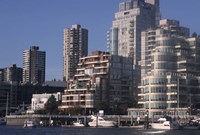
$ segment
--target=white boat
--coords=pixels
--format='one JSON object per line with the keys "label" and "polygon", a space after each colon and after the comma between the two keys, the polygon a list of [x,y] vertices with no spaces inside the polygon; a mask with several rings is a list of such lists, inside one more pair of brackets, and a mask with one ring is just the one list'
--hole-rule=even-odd
{"label": "white boat", "polygon": [[31,128],[36,127],[36,126],[32,120],[25,120],[24,122],[24,126],[22,127],[27,128]]}
{"label": "white boat", "polygon": [[0,125],[6,125],[6,121],[5,118],[0,118]]}
{"label": "white boat", "polygon": [[113,121],[105,120],[101,117],[99,116],[95,117],[97,116],[93,116],[91,117],[92,121],[88,123],[89,126],[94,127],[98,126],[99,127],[116,127],[117,126],[117,122]]}
{"label": "white boat", "polygon": [[183,129],[190,130],[199,130],[200,128],[200,126],[199,125],[195,126],[190,125],[187,125],[183,126]]}
{"label": "white boat", "polygon": [[158,122],[153,123],[150,123],[151,128],[154,129],[163,129],[167,130],[174,129],[179,129],[179,123],[175,121],[168,120],[165,118],[160,118],[156,121]]}
{"label": "white boat", "polygon": [[84,127],[85,126],[82,122],[81,120],[76,120],[78,121],[74,121],[73,124],[74,127]]}
{"label": "white boat", "polygon": [[187,122],[184,126],[183,124],[183,129],[193,130],[197,130],[200,129],[199,119],[192,119],[194,120],[190,120],[188,124]]}

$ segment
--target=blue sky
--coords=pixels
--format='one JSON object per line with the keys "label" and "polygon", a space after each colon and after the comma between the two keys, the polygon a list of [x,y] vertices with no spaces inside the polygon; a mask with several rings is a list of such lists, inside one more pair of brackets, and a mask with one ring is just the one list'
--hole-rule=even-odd
{"label": "blue sky", "polygon": [[[46,80],[52,80],[53,78],[62,79],[63,61],[63,29],[71,27],[72,24],[80,24],[89,30],[89,53],[95,50],[99,50],[106,51],[106,31],[110,28],[115,13],[118,9],[118,3],[126,0],[0,0],[0,59],[0,68],[8,67],[12,64],[17,64],[18,67],[22,67],[22,52],[34,45],[39,46],[41,51],[46,51]],[[162,18],[166,18],[179,20],[182,26],[189,27],[191,31],[200,34],[200,0],[160,0],[161,11],[162,13]]]}

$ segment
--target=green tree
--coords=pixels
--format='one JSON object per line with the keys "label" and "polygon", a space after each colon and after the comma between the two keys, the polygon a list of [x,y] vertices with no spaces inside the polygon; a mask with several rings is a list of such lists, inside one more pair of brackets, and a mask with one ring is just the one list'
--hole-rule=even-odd
{"label": "green tree", "polygon": [[41,109],[39,110],[35,110],[35,114],[46,114],[46,113],[45,109]]}
{"label": "green tree", "polygon": [[58,112],[58,101],[57,103],[56,99],[54,95],[51,95],[47,101],[44,108],[45,108],[45,111],[49,114],[57,114]]}
{"label": "green tree", "polygon": [[98,102],[100,103],[96,103],[94,108],[96,109],[94,109],[95,113],[99,112],[99,110],[104,110],[105,115],[106,114],[109,114],[110,110],[109,109],[108,103],[104,102]]}
{"label": "green tree", "polygon": [[197,33],[195,31],[193,34],[192,32],[192,37],[197,37]]}

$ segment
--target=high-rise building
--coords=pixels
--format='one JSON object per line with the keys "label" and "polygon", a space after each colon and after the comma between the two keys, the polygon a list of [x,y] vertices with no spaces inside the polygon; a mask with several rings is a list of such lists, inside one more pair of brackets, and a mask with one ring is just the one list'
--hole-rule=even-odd
{"label": "high-rise building", "polygon": [[[156,28],[152,28],[142,32],[142,40],[141,69],[142,67],[141,76],[142,77],[140,89],[138,96],[138,103],[141,108],[143,108],[143,112],[148,111],[149,116],[164,115],[164,114],[180,116],[187,115],[188,109],[189,107],[191,110],[191,104],[196,104],[200,103],[200,76],[200,67],[199,69],[200,61],[200,38],[196,37],[189,37],[189,29],[184,27],[180,27],[179,21],[173,20],[169,20],[165,19],[160,21],[160,26]],[[138,113],[138,109],[134,110],[133,108],[132,112],[137,115],[142,115]]]}
{"label": "high-rise building", "polygon": [[141,33],[142,31],[152,27],[155,27],[156,23],[158,23],[159,19],[160,19],[158,14],[160,14],[159,10],[159,2],[158,0],[154,0],[150,1],[151,0],[146,0],[147,2],[143,0],[128,0],[128,1],[120,3],[119,6],[119,11],[115,13],[115,18],[112,24],[112,26],[109,32],[108,33],[108,48],[110,53],[115,55],[119,55],[133,58],[133,64],[137,66],[139,59],[140,61],[141,49]]}
{"label": "high-rise building", "polygon": [[29,50],[25,50],[23,53],[23,83],[38,84],[43,84],[45,81],[45,61],[46,55],[45,51],[39,51],[39,47],[37,46],[31,46]]}
{"label": "high-rise building", "polygon": [[137,89],[137,87],[140,82],[140,71],[141,71],[139,62],[141,59],[141,32],[149,28],[153,28],[154,27],[158,24],[160,19],[160,15],[159,0],[128,0],[128,1],[120,3],[119,6],[119,11],[115,13],[115,17],[110,30],[108,33],[108,43],[107,41],[108,47],[108,51],[109,51],[111,55],[116,55],[133,58],[132,59],[132,63],[134,71],[134,77],[133,83],[135,88],[133,89]]}
{"label": "high-rise building", "polygon": [[[78,65],[77,72],[74,76],[68,83],[68,87],[62,97],[62,104],[61,108],[70,114],[70,110],[77,109],[77,108],[82,109],[85,114],[90,113],[101,106],[105,108],[105,113],[109,109],[116,109],[113,113],[126,113],[128,105],[132,99],[132,81],[131,83],[132,77],[132,66],[130,63],[131,59],[126,57],[120,56],[110,56],[108,52],[94,51],[91,56],[81,57]],[[124,108],[124,110],[121,109]]]}
{"label": "high-rise building", "polygon": [[21,81],[22,83],[22,73],[23,69],[16,66],[16,64],[13,64],[12,66],[5,68],[4,69],[3,73],[4,71],[4,80],[3,78],[4,82],[14,82],[12,81],[20,83]]}
{"label": "high-rise building", "polygon": [[80,27],[82,26],[80,25],[75,24],[74,26],[73,24],[71,28],[65,28],[64,31],[64,48],[63,52],[64,62],[64,73],[63,80],[66,81],[75,75],[79,60],[80,57],[87,56],[88,54],[88,30]]}

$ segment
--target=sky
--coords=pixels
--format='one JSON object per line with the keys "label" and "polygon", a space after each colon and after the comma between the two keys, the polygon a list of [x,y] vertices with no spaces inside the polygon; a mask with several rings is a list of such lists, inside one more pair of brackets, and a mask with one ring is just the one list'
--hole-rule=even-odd
{"label": "sky", "polygon": [[[32,46],[39,46],[41,51],[46,51],[46,80],[54,80],[52,79],[62,80],[63,72],[63,28],[70,28],[74,24],[80,24],[84,28],[88,29],[89,33],[89,55],[96,50],[106,51],[106,34],[112,24],[114,18],[114,14],[118,9],[119,2],[127,1],[125,0],[0,0],[0,68],[8,67],[13,64],[17,64],[18,68],[23,66],[23,56],[22,58],[23,51],[28,49]],[[190,28],[190,33],[195,32],[200,35],[200,0],[160,0],[160,5],[162,16],[163,18],[179,20],[181,25]]]}

